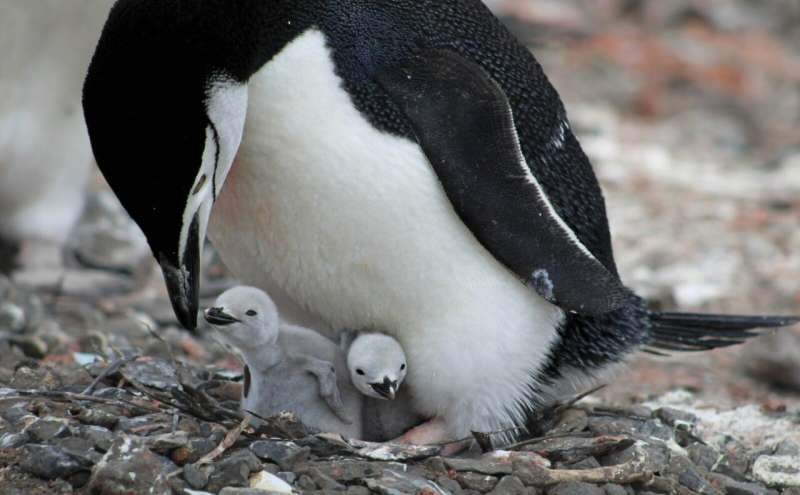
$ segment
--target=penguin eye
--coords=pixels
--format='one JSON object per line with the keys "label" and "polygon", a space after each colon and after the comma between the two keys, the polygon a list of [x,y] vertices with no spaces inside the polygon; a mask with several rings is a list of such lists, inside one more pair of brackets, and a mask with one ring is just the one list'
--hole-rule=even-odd
{"label": "penguin eye", "polygon": [[356,372],[359,375],[363,375],[365,374],[363,370],[361,369],[357,369]]}
{"label": "penguin eye", "polygon": [[254,310],[251,309],[246,312],[247,317],[248,316],[256,316],[258,313]]}
{"label": "penguin eye", "polygon": [[405,362],[404,365],[403,363],[400,368],[401,372],[403,370],[405,370],[406,366]]}

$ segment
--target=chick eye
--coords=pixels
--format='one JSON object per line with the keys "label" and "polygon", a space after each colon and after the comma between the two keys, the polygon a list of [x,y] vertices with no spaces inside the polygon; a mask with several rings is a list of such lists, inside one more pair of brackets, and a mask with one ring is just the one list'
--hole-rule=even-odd
{"label": "chick eye", "polygon": [[248,316],[256,316],[258,313],[254,310],[251,309],[246,312],[247,317]]}
{"label": "chick eye", "polygon": [[356,372],[359,375],[363,375],[365,374],[363,370],[361,369],[357,369]]}
{"label": "chick eye", "polygon": [[406,366],[405,362],[404,365],[403,363],[400,368],[401,372],[403,370],[405,370]]}

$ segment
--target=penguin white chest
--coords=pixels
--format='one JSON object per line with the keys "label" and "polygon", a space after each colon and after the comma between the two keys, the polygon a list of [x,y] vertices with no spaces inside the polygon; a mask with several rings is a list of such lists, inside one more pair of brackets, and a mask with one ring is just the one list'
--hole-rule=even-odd
{"label": "penguin white chest", "polygon": [[[249,105],[242,145],[213,210],[209,233],[227,266],[243,281],[267,289],[281,306],[282,295],[335,328],[374,329],[396,335],[409,357],[409,382],[421,407],[431,414],[468,415],[454,430],[508,425],[510,411],[529,394],[530,375],[540,367],[555,336],[555,327],[562,313],[523,285],[482,246],[457,216],[418,144],[377,130],[354,106],[335,71],[323,34],[313,29],[298,37],[250,80]],[[475,399],[475,389],[491,391],[485,398]]]}

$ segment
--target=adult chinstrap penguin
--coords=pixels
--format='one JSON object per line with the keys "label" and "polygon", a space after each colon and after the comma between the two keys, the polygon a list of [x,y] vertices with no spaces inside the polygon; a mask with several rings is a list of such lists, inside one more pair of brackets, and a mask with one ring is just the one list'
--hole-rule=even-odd
{"label": "adult chinstrap penguin", "polygon": [[335,329],[369,328],[395,336],[409,357],[407,383],[419,413],[437,420],[415,430],[412,440],[423,442],[465,437],[470,431],[492,431],[522,424],[529,412],[558,393],[583,384],[637,348],[696,350],[738,343],[755,327],[787,325],[795,319],[687,315],[653,312],[619,280],[612,252],[603,197],[589,162],[570,128],[562,102],[534,58],[478,0],[120,0],[111,12],[88,74],[84,91],[85,114],[96,159],[111,187],[146,235],[163,270],[175,312],[186,327],[195,327],[200,253],[207,230],[227,266],[246,283],[266,289],[290,319],[310,315]]}

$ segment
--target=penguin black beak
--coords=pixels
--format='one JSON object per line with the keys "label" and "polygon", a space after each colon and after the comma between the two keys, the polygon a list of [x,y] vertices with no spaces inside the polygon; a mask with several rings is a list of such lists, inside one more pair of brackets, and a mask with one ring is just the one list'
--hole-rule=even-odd
{"label": "penguin black beak", "polygon": [[157,256],[161,267],[172,306],[177,318],[181,325],[190,330],[195,330],[197,326],[200,262],[200,241],[198,237],[198,223],[196,214],[189,229],[185,249],[177,261],[166,255]]}
{"label": "penguin black beak", "polygon": [[229,314],[225,312],[223,308],[213,307],[206,310],[204,314],[206,321],[213,325],[219,326],[223,326],[238,322],[240,322],[240,320]]}
{"label": "penguin black beak", "polygon": [[391,381],[388,377],[384,377],[383,382],[377,383],[371,383],[370,385],[379,395],[388,400],[392,400],[395,398],[397,389],[397,381]]}

